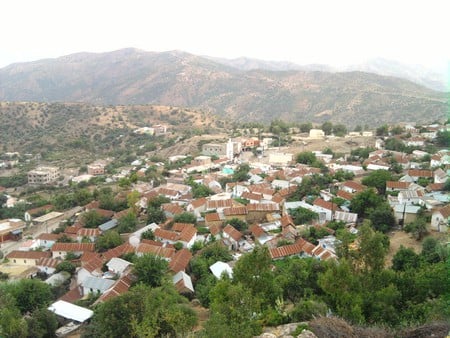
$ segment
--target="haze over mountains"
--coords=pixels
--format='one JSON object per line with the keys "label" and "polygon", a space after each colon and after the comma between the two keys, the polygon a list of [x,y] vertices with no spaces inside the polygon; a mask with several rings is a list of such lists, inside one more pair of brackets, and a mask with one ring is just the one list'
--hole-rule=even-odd
{"label": "haze over mountains", "polygon": [[[106,53],[78,53],[54,59],[46,59],[33,62],[13,64],[0,69],[0,101],[83,102],[95,104],[158,104],[196,108],[211,111],[217,115],[240,121],[269,121],[276,117],[291,121],[310,121],[320,123],[327,120],[348,125],[392,123],[407,121],[428,122],[445,118],[447,113],[448,98],[446,93],[438,92],[404,79],[362,72],[366,70],[411,78],[418,77],[422,74],[401,65],[381,60],[357,69],[362,71],[338,72],[327,66],[320,65],[300,66],[290,63],[264,61],[244,58],[229,60],[198,56],[179,51],[155,53],[130,48]],[[427,84],[439,90],[439,81],[426,79]]]}

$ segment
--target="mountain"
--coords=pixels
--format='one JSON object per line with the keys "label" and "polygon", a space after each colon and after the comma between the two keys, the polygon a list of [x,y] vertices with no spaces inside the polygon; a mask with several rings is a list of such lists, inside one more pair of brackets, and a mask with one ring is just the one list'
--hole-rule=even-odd
{"label": "mountain", "polygon": [[276,118],[292,121],[310,121],[319,123],[330,120],[334,123],[344,123],[350,126],[361,124],[375,125],[405,121],[429,122],[446,117],[448,102],[447,96],[406,80],[357,71],[349,72],[331,72],[298,70],[274,71],[260,69],[244,70],[206,58],[179,51],[157,53],[133,49],[125,49],[106,53],[79,53],[61,57],[11,65],[0,69],[0,101],[83,102],[98,105],[158,104],[170,106],[188,107],[212,112],[217,115],[238,121],[255,121],[266,122]]}
{"label": "mountain", "polygon": [[416,83],[427,87],[434,90],[443,92],[449,90],[448,73],[444,72],[439,73],[419,65],[407,65],[396,61],[380,58],[376,58],[363,63],[345,67],[340,71],[360,71],[378,74],[388,76],[393,76],[409,80]]}

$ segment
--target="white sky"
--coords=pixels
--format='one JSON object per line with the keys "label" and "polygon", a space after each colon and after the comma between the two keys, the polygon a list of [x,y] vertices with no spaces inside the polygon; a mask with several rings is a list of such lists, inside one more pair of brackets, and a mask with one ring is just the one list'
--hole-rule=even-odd
{"label": "white sky", "polygon": [[300,64],[319,63],[342,65],[358,63],[374,57],[381,57],[408,63],[441,68],[450,61],[450,1],[442,0],[405,1],[401,0],[234,0],[129,0],[125,1],[107,0],[0,0],[0,68],[11,63],[56,57],[82,51],[101,52],[133,47],[149,51],[183,50],[195,54],[232,58],[244,56],[268,60],[285,60]]}

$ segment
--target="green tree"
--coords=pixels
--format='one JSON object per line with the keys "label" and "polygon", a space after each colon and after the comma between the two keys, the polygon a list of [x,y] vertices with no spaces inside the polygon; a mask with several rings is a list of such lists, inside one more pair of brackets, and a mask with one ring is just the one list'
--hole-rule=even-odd
{"label": "green tree", "polygon": [[197,220],[194,214],[193,214],[189,212],[183,212],[183,213],[176,215],[175,214],[174,221],[176,223],[183,223],[196,224]]}
{"label": "green tree", "polygon": [[13,296],[8,292],[0,285],[0,335],[9,338],[23,338],[27,337],[28,330],[27,329],[27,324],[21,314],[19,309],[16,305],[16,302]]}
{"label": "green tree", "polygon": [[374,230],[383,232],[384,233],[388,232],[391,228],[395,226],[396,221],[391,208],[387,203],[383,202],[370,212],[368,217],[371,222],[372,226]]}
{"label": "green tree", "polygon": [[368,221],[359,228],[359,236],[360,240],[359,251],[359,257],[361,265],[364,271],[380,272],[383,269],[386,255],[389,249],[389,241],[386,235],[382,234],[381,232],[377,232],[372,229]]}
{"label": "green tree", "polygon": [[29,334],[28,335],[29,338],[47,338],[56,337],[55,332],[58,327],[58,321],[56,315],[52,312],[44,308],[38,309],[33,312],[30,317],[27,317],[26,320]]}
{"label": "green tree", "polygon": [[162,285],[166,278],[166,274],[168,270],[168,264],[166,260],[157,256],[150,254],[145,254],[135,259],[134,264],[134,272],[137,277],[137,281],[153,287],[157,287]]}
{"label": "green tree", "polygon": [[129,233],[135,231],[136,228],[138,224],[138,220],[136,215],[134,212],[130,211],[125,215],[121,216],[118,221],[117,230],[118,233]]}
{"label": "green tree", "polygon": [[30,312],[30,313],[37,309],[47,307],[52,299],[51,286],[37,279],[22,279],[14,283],[0,284],[0,292],[3,291],[13,296],[16,301],[16,304],[22,314]]}
{"label": "green tree", "polygon": [[367,189],[363,191],[356,194],[353,198],[351,202],[351,208],[352,212],[357,213],[361,217],[366,217],[375,209],[381,204],[383,203],[383,199],[372,189]]}
{"label": "green tree", "polygon": [[296,157],[296,162],[299,163],[308,165],[312,165],[318,162],[315,154],[312,152],[300,152]]}
{"label": "green tree", "polygon": [[213,338],[235,337],[250,338],[260,333],[262,328],[258,322],[255,314],[259,307],[258,299],[253,296],[250,291],[240,283],[234,284],[228,279],[224,279],[219,281],[211,291],[211,314],[209,319],[205,325],[205,336]]}
{"label": "green tree", "polygon": [[162,223],[166,220],[166,216],[163,210],[159,208],[149,207],[147,210],[147,222],[150,223],[154,223],[158,224]]}
{"label": "green tree", "polygon": [[256,246],[253,251],[242,256],[237,262],[233,270],[233,277],[234,281],[241,283],[244,287],[249,289],[254,297],[259,300],[259,301],[263,307],[274,306],[277,298],[281,295],[282,291],[275,282],[275,276],[271,269],[271,264],[272,260],[267,247],[265,246]]}
{"label": "green tree", "polygon": [[139,201],[140,195],[138,191],[134,190],[128,194],[127,195],[127,204],[128,208],[132,209],[135,214],[139,213],[138,212],[138,208],[137,203]]}
{"label": "green tree", "polygon": [[72,275],[75,272],[76,268],[76,267],[72,262],[65,260],[57,265],[56,268],[56,272],[66,271]]}
{"label": "green tree", "polygon": [[367,176],[362,179],[362,184],[367,185],[367,186],[376,188],[380,194],[384,195],[386,190],[386,182],[393,180],[392,175],[389,171],[385,170],[375,170],[377,171],[373,171]]}
{"label": "green tree", "polygon": [[321,126],[321,129],[324,131],[325,135],[331,135],[331,134],[333,130],[333,124],[331,122],[327,121],[328,122],[324,122]]}
{"label": "green tree", "polygon": [[445,147],[450,147],[450,132],[449,130],[446,130],[442,131],[438,131],[437,134],[435,141],[435,142],[438,146]]}
{"label": "green tree", "polygon": [[292,210],[288,210],[293,219],[295,224],[298,225],[306,224],[315,219],[318,219],[318,214],[308,209],[302,207],[298,207],[298,208]]}
{"label": "green tree", "polygon": [[414,252],[411,248],[405,248],[402,244],[399,249],[394,256],[392,262],[392,269],[396,271],[404,271],[410,269],[416,269],[420,264],[420,259],[419,255]]}
{"label": "green tree", "polygon": [[405,225],[404,230],[405,232],[413,234],[414,238],[419,241],[428,233],[426,220],[425,217],[417,217],[417,219],[412,222]]}
{"label": "green tree", "polygon": [[88,228],[95,228],[97,227],[106,221],[106,219],[99,214],[96,210],[91,210],[86,212],[82,215],[82,219],[85,227]]}
{"label": "green tree", "polygon": [[248,179],[250,170],[250,166],[247,164],[245,163],[238,166],[238,167],[233,174],[233,181],[238,182],[245,181]]}
{"label": "green tree", "polygon": [[335,136],[342,137],[346,135],[347,131],[347,129],[345,125],[341,124],[338,124],[333,126],[333,132]]}
{"label": "green tree", "polygon": [[100,236],[97,240],[95,244],[96,248],[99,252],[103,252],[107,250],[118,246],[123,243],[123,241],[118,232],[113,230],[109,230],[111,231],[107,231]]}
{"label": "green tree", "polygon": [[143,239],[154,240],[155,238],[154,232],[150,229],[147,230],[141,234],[141,239]]}
{"label": "green tree", "polygon": [[240,219],[236,218],[231,218],[227,223],[231,225],[238,230],[242,232],[243,232],[248,229],[248,224],[244,221]]}
{"label": "green tree", "polygon": [[385,124],[381,126],[376,129],[376,135],[379,136],[387,136],[389,133],[389,129],[388,125]]}

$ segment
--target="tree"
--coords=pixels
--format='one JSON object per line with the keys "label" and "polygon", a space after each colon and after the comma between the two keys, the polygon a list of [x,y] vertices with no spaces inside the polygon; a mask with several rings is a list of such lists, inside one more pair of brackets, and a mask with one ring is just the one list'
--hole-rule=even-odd
{"label": "tree", "polygon": [[137,202],[139,201],[140,195],[138,191],[134,190],[128,194],[127,195],[127,204],[128,208],[131,208],[136,215],[138,213],[138,209]]}
{"label": "tree", "polygon": [[312,165],[316,163],[317,161],[316,155],[314,153],[310,152],[302,152],[298,154],[296,158],[296,162],[299,163],[308,165]]}
{"label": "tree", "polygon": [[134,212],[130,211],[125,215],[121,216],[118,221],[117,230],[118,233],[128,233],[132,232],[136,229],[138,222],[137,216],[136,216]]}
{"label": "tree", "polygon": [[387,136],[389,132],[389,128],[387,124],[385,124],[381,126],[376,129],[376,135],[379,136]]}
{"label": "tree", "polygon": [[154,232],[150,229],[147,230],[141,234],[141,239],[155,240],[153,239],[155,239]]}
{"label": "tree", "polygon": [[380,194],[384,195],[386,190],[386,182],[392,180],[392,175],[389,171],[385,170],[375,170],[377,171],[373,171],[367,176],[362,179],[362,184],[367,185],[367,186],[376,188]]}
{"label": "tree", "polygon": [[372,189],[367,189],[363,191],[356,194],[351,201],[351,208],[352,212],[357,213],[361,217],[366,217],[378,206],[383,203],[383,199]]}
{"label": "tree", "polygon": [[5,337],[18,338],[23,338],[27,337],[27,323],[23,318],[18,307],[16,306],[16,302],[13,296],[8,292],[1,287],[0,288],[0,335]]}
{"label": "tree", "polygon": [[65,260],[57,265],[56,268],[56,272],[66,271],[67,272],[72,275],[75,272],[76,268],[76,267],[72,262]]}
{"label": "tree", "polygon": [[22,314],[30,312],[30,313],[37,309],[47,307],[52,299],[51,286],[37,279],[22,279],[14,283],[0,284],[0,292],[3,291],[12,295],[16,301],[16,304]]}
{"label": "tree", "polygon": [[387,203],[383,202],[370,212],[368,217],[371,222],[372,226],[374,230],[383,232],[384,233],[388,232],[391,228],[395,226],[396,220],[390,207]]}
{"label": "tree", "polygon": [[301,207],[288,211],[293,218],[295,224],[298,225],[309,223],[311,221],[315,219],[318,219],[318,214],[308,209]]}
{"label": "tree", "polygon": [[333,124],[331,122],[327,121],[328,122],[324,122],[321,126],[321,129],[324,131],[325,135],[331,135],[331,134],[333,130]]}
{"label": "tree", "polygon": [[163,210],[159,208],[149,207],[147,210],[147,222],[150,223],[154,223],[159,224],[165,221],[166,220],[166,216]]}
{"label": "tree", "polygon": [[359,256],[362,267],[364,271],[369,271],[378,272],[382,270],[384,266],[385,258],[389,248],[389,242],[388,237],[380,232],[375,232],[367,222],[360,227],[359,232],[360,243],[359,248]]}
{"label": "tree", "polygon": [[95,228],[97,227],[106,221],[106,219],[99,214],[96,210],[92,210],[85,212],[82,217],[82,219],[86,228]]}
{"label": "tree", "polygon": [[447,258],[449,254],[448,250],[439,243],[438,240],[432,237],[428,236],[423,240],[422,245],[422,251],[420,255],[427,263],[432,264],[437,263],[443,261]]}
{"label": "tree", "polygon": [[426,221],[425,217],[420,217],[420,215],[417,219],[412,222],[408,224],[404,227],[404,231],[408,233],[412,233],[416,240],[420,241],[428,232],[427,227]]}
{"label": "tree", "polygon": [[450,132],[449,130],[445,130],[443,131],[438,131],[437,134],[435,141],[438,146],[445,147],[450,147]]}
{"label": "tree", "polygon": [[242,256],[237,262],[233,270],[233,278],[235,282],[241,283],[244,287],[249,289],[251,293],[260,303],[263,307],[274,306],[276,299],[281,295],[282,291],[275,282],[275,276],[271,269],[271,264],[272,260],[267,247],[265,246],[256,246],[253,251]]}
{"label": "tree", "polygon": [[123,243],[123,241],[118,232],[113,230],[109,230],[111,231],[107,231],[100,236],[97,240],[95,244],[96,244],[96,247],[99,252],[103,252],[107,250],[118,246]]}
{"label": "tree", "polygon": [[299,128],[302,133],[309,133],[309,132],[313,127],[311,122],[307,122],[309,123],[304,123],[300,124]]}
{"label": "tree", "polygon": [[58,321],[56,315],[52,312],[45,308],[41,308],[43,309],[38,309],[33,312],[30,317],[27,317],[26,320],[29,334],[28,335],[29,338],[45,338],[56,337],[55,332],[58,327]]}
{"label": "tree", "polygon": [[249,175],[250,167],[248,164],[245,163],[240,165],[239,166],[233,174],[233,181],[238,182],[245,181],[248,179]]}
{"label": "tree", "polygon": [[176,215],[175,214],[174,221],[176,223],[183,223],[196,224],[197,220],[196,216],[193,214],[189,212],[183,212],[183,213]]}
{"label": "tree", "polygon": [[410,269],[416,269],[420,264],[420,259],[419,255],[414,252],[411,248],[405,248],[402,244],[399,249],[394,256],[392,262],[392,269],[396,271],[404,271]]}
{"label": "tree", "polygon": [[210,291],[211,297],[211,315],[205,326],[205,336],[213,338],[236,337],[249,338],[259,334],[261,331],[261,326],[258,322],[255,314],[259,307],[257,298],[252,295],[249,290],[239,283],[235,284],[228,279],[224,279],[217,282],[216,286]]}
{"label": "tree", "polygon": [[136,274],[138,282],[141,282],[152,287],[157,287],[162,285],[166,277],[166,274],[168,270],[168,264],[166,260],[158,256],[150,254],[145,254],[137,258],[134,262],[134,273]]}
{"label": "tree", "polygon": [[333,132],[335,136],[342,137],[347,133],[347,129],[345,125],[341,124],[338,124],[333,126]]}
{"label": "tree", "polygon": [[240,219],[236,218],[231,218],[227,223],[231,225],[238,230],[242,232],[243,232],[248,229],[248,224],[244,221]]}

